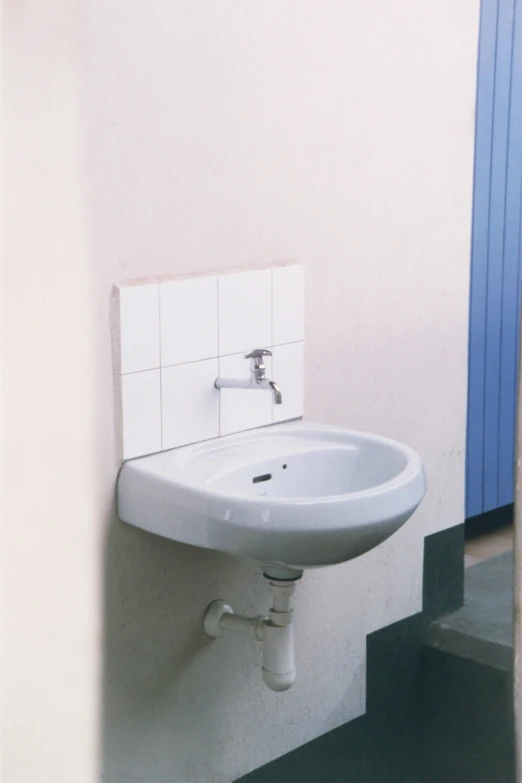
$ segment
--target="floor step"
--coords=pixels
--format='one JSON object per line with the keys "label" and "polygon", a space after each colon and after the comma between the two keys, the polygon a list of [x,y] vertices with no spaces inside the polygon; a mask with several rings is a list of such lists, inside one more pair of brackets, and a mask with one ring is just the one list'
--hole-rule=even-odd
{"label": "floor step", "polygon": [[466,569],[464,603],[462,608],[435,621],[428,630],[422,656],[422,719],[425,753],[425,768],[432,783],[515,783],[514,760],[512,662],[512,553],[508,552]]}
{"label": "floor step", "polygon": [[426,639],[426,644],[436,649],[506,671],[511,671],[513,663],[513,589],[512,585],[513,553],[507,552],[466,569],[464,603],[462,608],[433,622],[430,627]]}

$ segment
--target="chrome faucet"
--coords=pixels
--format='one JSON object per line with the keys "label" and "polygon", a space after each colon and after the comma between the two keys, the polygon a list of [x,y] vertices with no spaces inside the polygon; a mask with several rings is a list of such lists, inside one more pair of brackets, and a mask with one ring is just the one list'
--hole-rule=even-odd
{"label": "chrome faucet", "polygon": [[217,378],[214,384],[217,389],[228,388],[260,390],[269,390],[273,395],[275,404],[282,404],[282,394],[278,385],[274,381],[266,379],[266,367],[264,363],[264,356],[271,356],[272,352],[267,349],[254,349],[245,354],[245,358],[250,360],[250,377],[238,379],[221,378]]}

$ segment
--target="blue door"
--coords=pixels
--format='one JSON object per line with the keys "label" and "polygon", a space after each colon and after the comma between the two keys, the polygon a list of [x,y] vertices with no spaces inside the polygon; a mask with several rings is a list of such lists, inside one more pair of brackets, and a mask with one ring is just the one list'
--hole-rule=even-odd
{"label": "blue door", "polygon": [[467,483],[466,514],[468,518],[513,502],[514,492],[514,452],[518,342],[522,277],[521,261],[522,205],[522,0],[482,0],[478,69],[472,245],[471,271],[467,448]]}

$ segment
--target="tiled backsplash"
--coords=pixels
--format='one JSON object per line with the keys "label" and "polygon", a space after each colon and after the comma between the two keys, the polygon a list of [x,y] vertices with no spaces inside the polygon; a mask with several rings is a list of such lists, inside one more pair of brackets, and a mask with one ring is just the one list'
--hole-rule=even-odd
{"label": "tiled backsplash", "polygon": [[[123,457],[127,459],[301,416],[303,411],[304,317],[304,271],[302,265],[290,264],[241,272],[232,272],[138,285],[130,284],[118,286],[120,323],[119,328],[120,344],[118,372],[121,376]],[[277,382],[283,394],[283,404],[275,406],[270,392],[235,389],[216,390],[213,383],[218,376],[232,378],[249,377],[249,362],[243,354],[254,348],[270,348],[274,355],[266,359],[267,377]]]}

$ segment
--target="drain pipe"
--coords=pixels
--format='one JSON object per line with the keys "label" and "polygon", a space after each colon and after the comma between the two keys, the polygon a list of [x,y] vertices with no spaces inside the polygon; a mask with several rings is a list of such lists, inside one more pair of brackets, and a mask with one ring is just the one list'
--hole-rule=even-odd
{"label": "drain pipe", "polygon": [[263,643],[263,651],[262,674],[265,685],[273,691],[284,691],[291,687],[296,677],[293,624],[292,623],[293,608],[292,601],[295,590],[295,581],[284,581],[270,580],[269,587],[273,602],[268,618],[259,615],[250,617],[236,614],[221,598],[214,601],[207,607],[204,618],[204,629],[208,635],[216,638],[222,636],[228,631],[245,634],[251,638]]}

